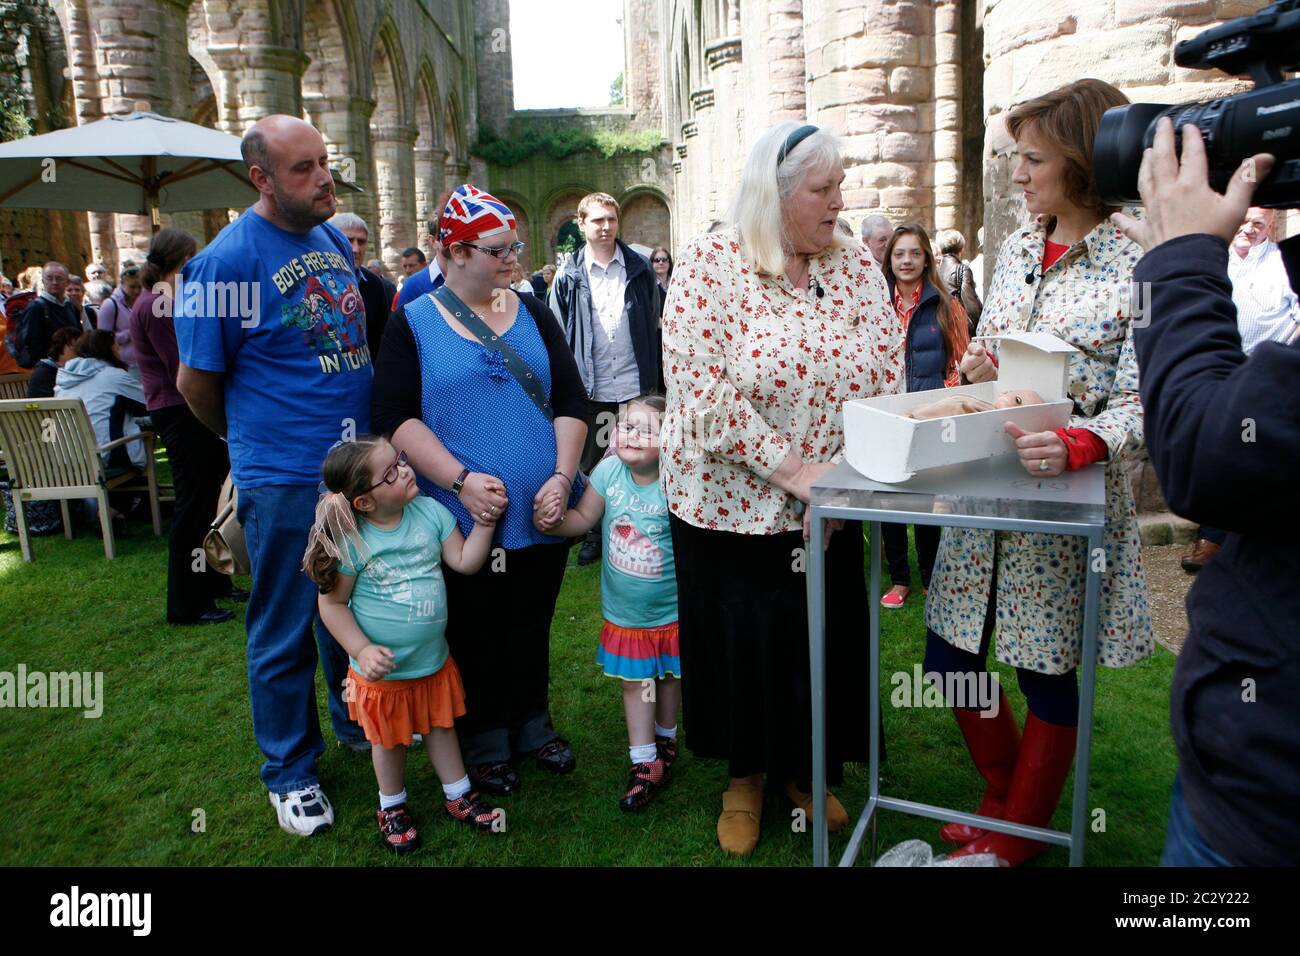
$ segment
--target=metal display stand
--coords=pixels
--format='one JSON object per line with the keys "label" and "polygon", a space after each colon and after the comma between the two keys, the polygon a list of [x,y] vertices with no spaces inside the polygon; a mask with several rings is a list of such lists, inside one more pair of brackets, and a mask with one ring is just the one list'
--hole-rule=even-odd
{"label": "metal display stand", "polygon": [[[901,485],[888,485],[870,481],[844,462],[813,484],[807,576],[811,678],[814,807],[825,807],[826,777],[824,520],[845,519],[870,523],[869,656],[869,799],[838,865],[853,866],[869,826],[872,834],[871,859],[875,859],[877,810],[884,809],[1006,833],[1070,848],[1070,866],[1083,864],[1101,579],[1095,556],[1102,546],[1105,509],[1104,465],[1099,464],[1044,480],[1031,477],[1014,455],[929,470]],[[881,522],[1084,536],[1088,543],[1077,747],[1070,833],[1049,830],[882,795],[879,788]],[[828,866],[829,847],[825,812],[813,813],[813,866]]]}

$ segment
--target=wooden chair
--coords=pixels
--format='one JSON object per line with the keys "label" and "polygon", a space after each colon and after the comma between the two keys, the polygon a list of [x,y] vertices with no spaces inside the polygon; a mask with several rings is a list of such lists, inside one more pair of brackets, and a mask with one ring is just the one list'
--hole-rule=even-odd
{"label": "wooden chair", "polygon": [[[142,432],[99,445],[83,402],[79,399],[44,399],[0,400],[0,449],[5,455],[12,485],[16,522],[24,561],[33,561],[22,502],[59,499],[66,538],[72,538],[68,500],[96,497],[107,559],[116,557],[108,497],[109,491],[146,491],[149,497],[155,535],[161,535],[161,516],[154,461],[154,433]],[[136,440],[143,441],[147,456],[143,474],[135,470],[109,477],[100,455]]]}
{"label": "wooden chair", "polygon": [[23,372],[0,374],[0,400],[19,399],[27,397],[28,383],[32,373],[28,371]]}

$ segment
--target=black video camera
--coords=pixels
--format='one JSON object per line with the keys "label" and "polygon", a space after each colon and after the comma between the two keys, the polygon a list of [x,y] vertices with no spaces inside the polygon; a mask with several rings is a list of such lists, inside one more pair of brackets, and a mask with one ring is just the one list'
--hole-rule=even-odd
{"label": "black video camera", "polygon": [[1271,208],[1300,207],[1300,79],[1286,80],[1283,73],[1300,69],[1300,0],[1281,0],[1252,15],[1231,20],[1176,45],[1175,60],[1179,66],[1196,69],[1214,68],[1234,76],[1248,74],[1256,85],[1252,90],[1207,102],[1172,106],[1140,103],[1113,108],[1104,113],[1095,141],[1093,161],[1101,199],[1110,206],[1139,203],[1138,175],[1144,149],[1152,146],[1158,120],[1168,115],[1174,123],[1177,150],[1181,153],[1181,127],[1188,123],[1198,126],[1204,139],[1211,186],[1222,193],[1243,160],[1258,153],[1271,153],[1277,160],[1269,176],[1257,186],[1251,204]]}

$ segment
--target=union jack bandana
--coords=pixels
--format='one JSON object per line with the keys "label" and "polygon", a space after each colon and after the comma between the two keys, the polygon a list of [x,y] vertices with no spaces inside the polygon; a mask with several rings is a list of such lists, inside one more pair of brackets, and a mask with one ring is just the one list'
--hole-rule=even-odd
{"label": "union jack bandana", "polygon": [[439,224],[439,238],[444,247],[458,242],[471,242],[492,237],[516,228],[516,219],[508,207],[490,194],[468,183],[458,187],[451,195],[443,211]]}

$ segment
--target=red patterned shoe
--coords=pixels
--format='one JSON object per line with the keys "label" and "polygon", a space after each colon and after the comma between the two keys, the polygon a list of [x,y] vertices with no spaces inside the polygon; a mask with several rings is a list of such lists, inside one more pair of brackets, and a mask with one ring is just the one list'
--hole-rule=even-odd
{"label": "red patterned shoe", "polygon": [[655,743],[659,760],[663,761],[670,770],[677,758],[677,737],[667,737],[659,735],[655,735]]}
{"label": "red patterned shoe", "polygon": [[470,792],[456,800],[449,800],[444,803],[447,814],[454,819],[465,823],[480,831],[491,832],[504,832],[504,823],[503,810],[489,806],[476,792]]}
{"label": "red patterned shoe", "polygon": [[650,802],[658,791],[668,784],[669,776],[669,767],[663,759],[658,759],[652,762],[635,764],[630,769],[627,793],[620,801],[619,806],[624,812],[633,812],[642,808]]}
{"label": "red patterned shoe", "polygon": [[418,832],[412,824],[406,805],[402,804],[386,810],[381,809],[377,813],[377,819],[383,843],[398,854],[402,855],[413,851],[419,847],[421,843]]}

